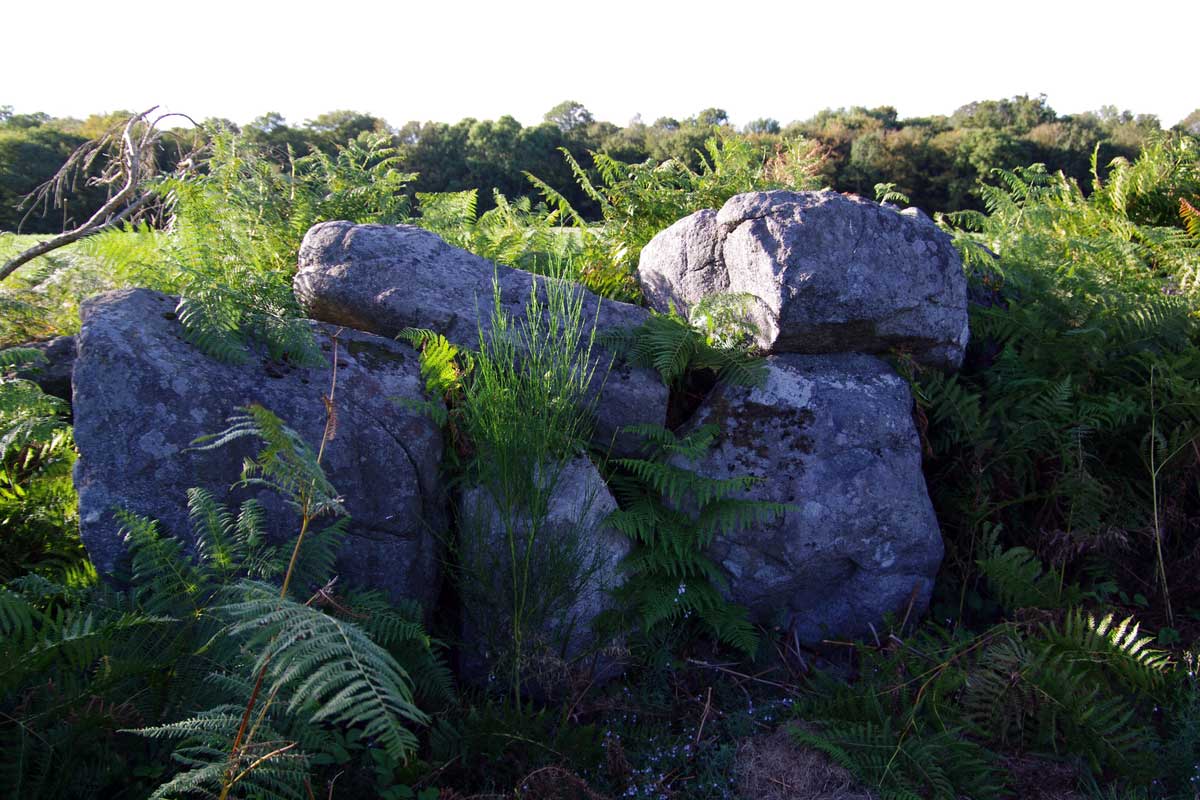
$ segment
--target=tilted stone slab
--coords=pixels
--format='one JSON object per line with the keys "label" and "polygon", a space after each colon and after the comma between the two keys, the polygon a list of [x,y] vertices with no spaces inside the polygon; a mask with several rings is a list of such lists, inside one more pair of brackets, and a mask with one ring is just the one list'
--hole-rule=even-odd
{"label": "tilted stone slab", "polygon": [[958,368],[968,339],[967,284],[960,257],[949,236],[924,215],[829,191],[813,192],[770,191],[741,194],[730,198],[719,211],[703,210],[682,219],[660,233],[642,250],[637,274],[650,306],[664,312],[670,302],[685,310],[713,292],[744,293],[753,297],[751,318],[759,330],[759,345],[770,353],[884,352],[891,349],[909,350],[918,361],[940,367]]}
{"label": "tilted stone slab", "polygon": [[[546,493],[544,516],[535,529],[524,512],[506,520],[495,497],[481,486],[468,487],[459,497],[458,561],[467,585],[463,587],[463,673],[477,681],[494,667],[492,651],[511,643],[514,585],[525,588],[526,655],[542,663],[541,672],[553,672],[556,667],[591,673],[597,680],[613,676],[619,664],[606,651],[609,644],[594,635],[594,622],[606,610],[612,608],[612,592],[625,581],[620,565],[631,549],[629,539],[608,524],[608,517],[618,506],[599,471],[586,456],[579,456],[552,470],[544,470],[541,485]],[[520,574],[528,567],[527,578],[514,583],[514,556]]]}
{"label": "tilted stone slab", "polygon": [[[271,537],[277,540],[295,537],[299,517],[274,491],[228,489],[239,478],[243,458],[256,452],[259,444],[245,439],[209,452],[189,449],[196,438],[224,430],[237,408],[256,403],[270,410],[317,448],[325,426],[324,396],[330,392],[331,367],[299,368],[276,362],[255,350],[246,364],[234,365],[213,360],[184,340],[174,314],[177,299],[146,290],[126,290],[101,295],[84,302],[73,386],[74,433],[80,456],[75,468],[83,541],[98,572],[109,576],[119,569],[127,552],[114,511],[123,509],[159,520],[161,530],[191,542],[185,495],[192,486],[208,489],[219,499],[236,503],[252,495],[264,504]],[[442,454],[441,432],[426,416],[397,401],[423,401],[417,354],[407,345],[361,332],[313,323],[313,332],[328,361],[332,357],[332,334],[338,337],[337,429],[325,450],[323,466],[353,519],[337,565],[340,583],[378,588],[394,598],[407,597],[431,604],[438,590],[439,538],[446,530],[446,510],[438,475]]]}
{"label": "tilted stone slab", "polygon": [[[296,296],[310,317],[393,337],[406,327],[433,329],[461,347],[478,348],[481,329],[486,337],[491,327],[495,279],[504,311],[515,319],[523,318],[535,281],[547,280],[527,272],[498,265],[449,244],[436,235],[415,226],[356,225],[341,221],[318,224],[306,234],[299,253],[299,270],[293,282]],[[597,442],[603,447],[615,442],[614,449],[621,456],[634,453],[638,443],[634,437],[617,434],[622,427],[634,424],[663,424],[666,418],[667,392],[656,372],[622,363],[612,364],[612,357],[597,346],[593,350],[597,379]],[[598,334],[636,327],[646,320],[649,312],[635,306],[599,298],[577,286],[583,297],[583,314],[589,325],[593,320]]]}
{"label": "tilted stone slab", "polygon": [[944,547],[921,470],[921,448],[911,415],[912,401],[907,384],[883,361],[864,354],[816,356],[788,355],[769,357],[767,379],[763,388],[719,387],[700,407],[689,428],[708,423],[719,425],[721,433],[713,450],[695,466],[701,474],[716,478],[750,474],[761,481],[742,496],[786,504],[792,509],[772,521],[716,538],[707,553],[728,573],[730,599],[749,607],[758,622],[788,624],[802,642],[867,635],[887,612],[920,614],[927,606]]}

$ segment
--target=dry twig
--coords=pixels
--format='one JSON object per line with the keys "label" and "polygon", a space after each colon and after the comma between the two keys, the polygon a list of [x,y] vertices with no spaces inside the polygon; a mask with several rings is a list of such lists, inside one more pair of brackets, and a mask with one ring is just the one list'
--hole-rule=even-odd
{"label": "dry twig", "polygon": [[[108,187],[109,195],[104,204],[82,224],[24,250],[0,266],[0,281],[4,280],[25,263],[79,240],[133,219],[148,206],[153,196],[154,179],[158,177],[156,150],[163,134],[160,124],[170,117],[182,117],[196,125],[192,118],[174,112],[150,118],[156,106],[127,119],[97,138],[85,143],[75,150],[53,177],[25,199],[30,211],[39,204],[61,208],[66,201],[68,193],[76,187],[81,176],[86,176],[101,159],[108,157],[100,174],[84,178],[87,185]],[[174,175],[179,176],[193,172],[200,151],[198,147],[178,162]]]}

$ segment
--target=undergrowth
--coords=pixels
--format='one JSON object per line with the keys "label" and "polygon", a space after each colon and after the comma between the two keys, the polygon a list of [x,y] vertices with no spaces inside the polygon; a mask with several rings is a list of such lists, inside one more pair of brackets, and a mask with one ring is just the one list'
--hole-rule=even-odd
{"label": "undergrowth", "polygon": [[[298,536],[292,549],[267,542],[262,507],[252,499],[236,510],[224,507],[205,491],[192,490],[187,499],[197,545],[195,559],[186,556],[180,540],[161,534],[152,520],[125,514],[125,534],[131,556],[128,589],[71,586],[33,575],[9,582],[0,592],[0,707],[4,712],[1,729],[0,783],[23,797],[110,796],[309,797],[315,785],[337,781],[333,773],[323,777],[322,765],[358,763],[347,782],[352,785],[373,771],[370,754],[376,747],[398,762],[416,750],[415,727],[429,722],[417,702],[442,703],[450,696],[450,677],[439,658],[437,644],[423,631],[420,608],[387,603],[377,594],[336,590],[329,573],[343,532],[341,520]],[[318,454],[265,408],[251,407],[208,447],[250,435],[262,442],[258,455],[247,462],[243,480],[263,483],[285,493],[300,510],[304,521],[342,513],[337,495],[322,473]]]}
{"label": "undergrowth", "polygon": [[0,349],[0,532],[0,584],[31,572],[62,580],[89,582],[94,574],[77,536],[63,535],[77,524],[77,500],[70,474],[75,458],[71,429],[67,422],[67,403],[44,393],[34,381],[14,377],[19,367],[27,370],[45,362],[42,352],[29,348]]}
{"label": "undergrowth", "polygon": [[593,170],[587,170],[564,148],[562,153],[584,193],[599,206],[604,224],[590,226],[561,193],[534,175],[526,175],[561,221],[578,229],[584,266],[579,277],[583,284],[600,295],[633,303],[641,298],[635,275],[641,249],[653,236],[682,217],[700,209],[721,207],[728,198],[744,192],[774,189],[804,190],[821,188],[819,173],[824,158],[819,147],[801,137],[790,139],[771,150],[742,136],[714,136],[706,141],[696,170],[679,159],[628,164],[604,153],[592,152]]}
{"label": "undergrowth", "polygon": [[[971,308],[972,342],[964,370],[951,376],[929,371],[916,373],[914,388],[925,433],[929,485],[947,541],[951,581],[944,581],[938,615],[956,617],[982,609],[976,568],[988,530],[1000,529],[1009,544],[1024,546],[1046,558],[1059,575],[1075,574],[1113,600],[1155,597],[1160,623],[1171,628],[1180,623],[1173,606],[1195,607],[1198,589],[1190,569],[1197,555],[1193,527],[1200,501],[1195,482],[1200,466],[1193,443],[1200,429],[1200,309],[1195,292],[1185,289],[1200,258],[1200,243],[1180,227],[1150,227],[1125,213],[1129,165],[1119,164],[1088,198],[1070,181],[1035,168],[1000,174],[1001,184],[983,189],[990,213],[950,216],[977,302]],[[1178,190],[1169,170],[1158,169],[1161,193]],[[1196,162],[1195,147],[1182,140],[1174,145]]]}
{"label": "undergrowth", "polygon": [[[198,546],[193,558],[149,519],[124,518],[132,565],[123,587],[95,581],[77,540],[69,473],[74,456],[63,405],[13,373],[38,357],[30,350],[0,350],[0,787],[19,797],[465,797],[476,791],[512,796],[736,797],[740,742],[785,727],[791,745],[822,754],[880,798],[988,798],[1028,794],[1027,771],[1063,776],[1061,792],[1090,797],[1193,798],[1200,774],[1200,695],[1197,688],[1200,435],[1200,162],[1195,139],[1180,134],[1149,143],[1140,158],[1098,169],[1090,192],[1037,166],[1001,172],[981,191],[987,210],[941,218],[963,255],[971,289],[971,339],[964,368],[952,376],[894,358],[913,386],[927,478],[948,550],[928,622],[877,627],[870,640],[803,652],[778,631],[755,628],[722,594],[724,571],[703,554],[710,538],[783,511],[738,500],[745,477],[702,478],[687,466],[704,453],[715,432],[643,428],[644,457],[612,460],[588,450],[593,343],[578,295],[532,296],[524,323],[497,315],[478,352],[464,352],[433,331],[410,331],[438,421],[446,426],[457,489],[482,486],[497,509],[507,556],[458,583],[462,597],[492,605],[495,638],[509,647],[502,689],[454,685],[420,610],[328,581],[345,525],[338,495],[320,468],[320,443],[305,443],[265,409],[248,409],[206,447],[250,437],[262,444],[244,476],[290,496],[306,526],[291,542],[267,542],[260,505],[227,508],[202,491],[186,497]],[[176,212],[172,231],[107,233],[34,266],[2,294],[1,344],[62,331],[80,295],[133,282],[179,293],[190,337],[210,353],[236,361],[249,336],[268,340],[275,358],[302,361],[311,355],[289,287],[301,235],[319,219],[418,223],[497,262],[577,279],[606,297],[637,299],[632,273],[641,245],[673,220],[747,189],[813,187],[816,155],[802,142],[773,155],[737,138],[710,142],[698,171],[677,163],[630,165],[595,154],[595,174],[572,161],[576,176],[604,213],[604,226],[589,226],[547,185],[543,205],[497,197],[495,209],[478,215],[473,194],[421,195],[410,209],[403,190],[412,177],[384,144],[366,137],[333,153],[291,158],[282,170],[222,132],[201,176],[161,187]],[[540,515],[565,463],[593,457],[613,484],[620,508],[609,520],[634,547],[604,635],[618,635],[632,660],[622,681],[539,697],[521,677],[543,620],[562,606],[532,570]],[[602,343],[633,363],[657,369],[683,417],[713,380],[753,383],[761,374],[732,298],[716,298],[689,318],[653,314],[640,329]]]}

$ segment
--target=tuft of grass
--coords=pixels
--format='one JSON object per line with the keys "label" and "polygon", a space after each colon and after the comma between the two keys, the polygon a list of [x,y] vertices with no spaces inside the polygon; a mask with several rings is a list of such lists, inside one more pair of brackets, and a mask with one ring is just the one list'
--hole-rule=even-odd
{"label": "tuft of grass", "polygon": [[[582,293],[566,280],[535,281],[522,318],[513,318],[501,305],[499,285],[495,285],[490,330],[480,326],[480,350],[471,357],[472,369],[458,396],[457,422],[472,454],[463,467],[463,483],[478,488],[476,507],[459,507],[459,584],[470,608],[503,610],[480,627],[501,673],[507,672],[514,699],[520,700],[523,675],[535,651],[557,643],[541,642],[542,633],[564,612],[596,566],[592,547],[580,536],[549,531],[545,520],[568,463],[585,453],[593,425],[595,397],[591,390],[598,366],[593,354],[596,324],[587,322]],[[587,516],[587,509],[579,509],[580,522]]]}

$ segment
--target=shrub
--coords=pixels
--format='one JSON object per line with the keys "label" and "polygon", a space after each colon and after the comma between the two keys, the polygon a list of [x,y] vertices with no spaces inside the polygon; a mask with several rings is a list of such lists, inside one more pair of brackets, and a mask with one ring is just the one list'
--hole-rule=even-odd
{"label": "shrub", "polygon": [[527,175],[564,222],[568,222],[580,229],[585,267],[580,274],[582,282],[600,295],[631,302],[641,298],[634,275],[642,247],[659,232],[686,215],[705,208],[719,208],[729,197],[742,192],[781,188],[797,190],[820,188],[819,173],[822,157],[818,148],[802,138],[790,139],[773,152],[742,136],[728,135],[707,139],[697,171],[678,159],[629,165],[603,153],[590,153],[600,182],[594,182],[587,172],[565,148],[563,154],[585,194],[598,204],[603,218],[602,225],[590,227],[560,193],[535,176]]}
{"label": "shrub", "polygon": [[[928,450],[927,471],[960,597],[945,613],[958,615],[974,594],[975,568],[987,526],[1002,526],[1008,542],[1051,557],[1056,573],[1087,566],[1091,575],[1119,576],[1122,591],[1159,595],[1170,625],[1169,584],[1192,600],[1200,586],[1172,563],[1188,563],[1196,543],[1184,531],[1200,503],[1192,478],[1196,463],[1189,445],[1200,430],[1200,302],[1190,283],[1200,250],[1181,227],[1149,227],[1132,219],[1105,188],[1086,198],[1074,183],[1036,167],[998,174],[1001,184],[983,189],[990,214],[967,212],[945,217],[964,255],[975,301],[970,308],[972,339],[963,371],[951,376],[929,371],[917,373],[914,388]],[[1135,552],[1143,569],[1126,570],[1111,558],[1127,564]],[[1193,147],[1181,147],[1175,156],[1196,158]],[[1114,170],[1149,171],[1142,163]],[[1146,152],[1147,163],[1161,157],[1157,150]]]}

